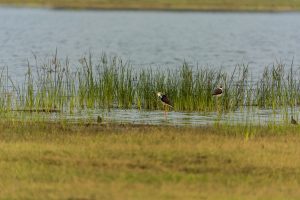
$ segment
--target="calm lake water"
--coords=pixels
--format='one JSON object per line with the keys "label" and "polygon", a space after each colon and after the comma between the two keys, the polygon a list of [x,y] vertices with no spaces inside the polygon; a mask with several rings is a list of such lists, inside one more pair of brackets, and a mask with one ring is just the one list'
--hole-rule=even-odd
{"label": "calm lake water", "polygon": [[72,63],[76,64],[79,58],[91,52],[96,59],[104,52],[110,55],[116,55],[125,60],[130,60],[135,67],[164,66],[178,67],[184,60],[194,65],[207,66],[232,70],[236,64],[249,64],[250,68],[254,75],[261,71],[266,66],[278,61],[290,65],[293,60],[297,67],[300,63],[300,13],[225,13],[195,12],[111,11],[74,11],[39,9],[28,9],[0,7],[0,66],[8,66],[11,74],[16,77],[23,77],[28,60],[33,61],[33,55],[37,55],[41,63],[55,53],[56,47],[60,58],[70,57]]}

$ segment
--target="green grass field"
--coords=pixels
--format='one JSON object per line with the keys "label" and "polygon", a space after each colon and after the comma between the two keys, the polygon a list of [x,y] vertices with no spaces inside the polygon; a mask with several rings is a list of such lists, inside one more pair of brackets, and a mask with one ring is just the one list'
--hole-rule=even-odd
{"label": "green grass field", "polygon": [[83,9],[130,9],[171,10],[191,10],[232,11],[232,10],[239,11],[291,11],[300,10],[300,0],[242,0],[238,1],[234,0],[60,0],[0,0],[0,4],[14,5],[21,6],[30,6],[60,8]]}
{"label": "green grass field", "polygon": [[298,199],[300,192],[299,188],[300,184],[300,136],[298,127],[286,127],[285,131],[259,128],[255,137],[246,138],[231,128],[219,130],[215,127],[186,128],[128,125],[56,124],[11,122],[7,123],[0,122],[0,199],[127,199],[250,199]]}

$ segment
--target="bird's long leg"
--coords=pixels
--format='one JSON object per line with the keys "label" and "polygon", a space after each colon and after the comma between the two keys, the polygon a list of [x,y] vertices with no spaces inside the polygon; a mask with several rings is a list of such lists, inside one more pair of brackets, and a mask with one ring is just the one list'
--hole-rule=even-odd
{"label": "bird's long leg", "polygon": [[165,119],[167,119],[166,110],[166,105],[165,104],[163,105],[164,109],[164,115]]}
{"label": "bird's long leg", "polygon": [[216,97],[216,110],[218,114],[219,112],[219,106],[218,97]]}
{"label": "bird's long leg", "polygon": [[170,106],[166,105],[166,116],[168,116],[169,107]]}

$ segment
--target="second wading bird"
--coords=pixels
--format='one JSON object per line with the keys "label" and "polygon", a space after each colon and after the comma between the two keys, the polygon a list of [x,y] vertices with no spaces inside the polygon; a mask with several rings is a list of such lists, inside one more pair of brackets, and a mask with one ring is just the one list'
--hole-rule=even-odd
{"label": "second wading bird", "polygon": [[222,86],[215,88],[212,94],[213,96],[217,96],[218,97],[222,95],[223,94],[223,90]]}
{"label": "second wading bird", "polygon": [[218,111],[220,109],[218,101],[218,97],[219,97],[222,96],[223,92],[223,89],[221,84],[220,87],[215,88],[212,94],[212,96],[213,96],[217,97],[216,99],[216,103],[217,105],[216,106]]}
{"label": "second wading bird", "polygon": [[157,95],[160,99],[164,107],[164,113],[166,118],[166,111],[167,107],[169,107],[173,108],[173,107],[170,101],[166,95],[161,93],[162,92],[157,92]]}

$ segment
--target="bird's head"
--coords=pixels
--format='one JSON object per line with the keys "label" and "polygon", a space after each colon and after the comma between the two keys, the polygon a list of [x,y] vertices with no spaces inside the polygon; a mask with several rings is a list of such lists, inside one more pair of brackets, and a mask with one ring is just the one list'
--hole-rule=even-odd
{"label": "bird's head", "polygon": [[157,96],[160,97],[162,97],[162,93],[161,92],[157,92]]}
{"label": "bird's head", "polygon": [[223,87],[222,83],[221,85],[220,83],[219,88],[223,91],[224,90]]}

